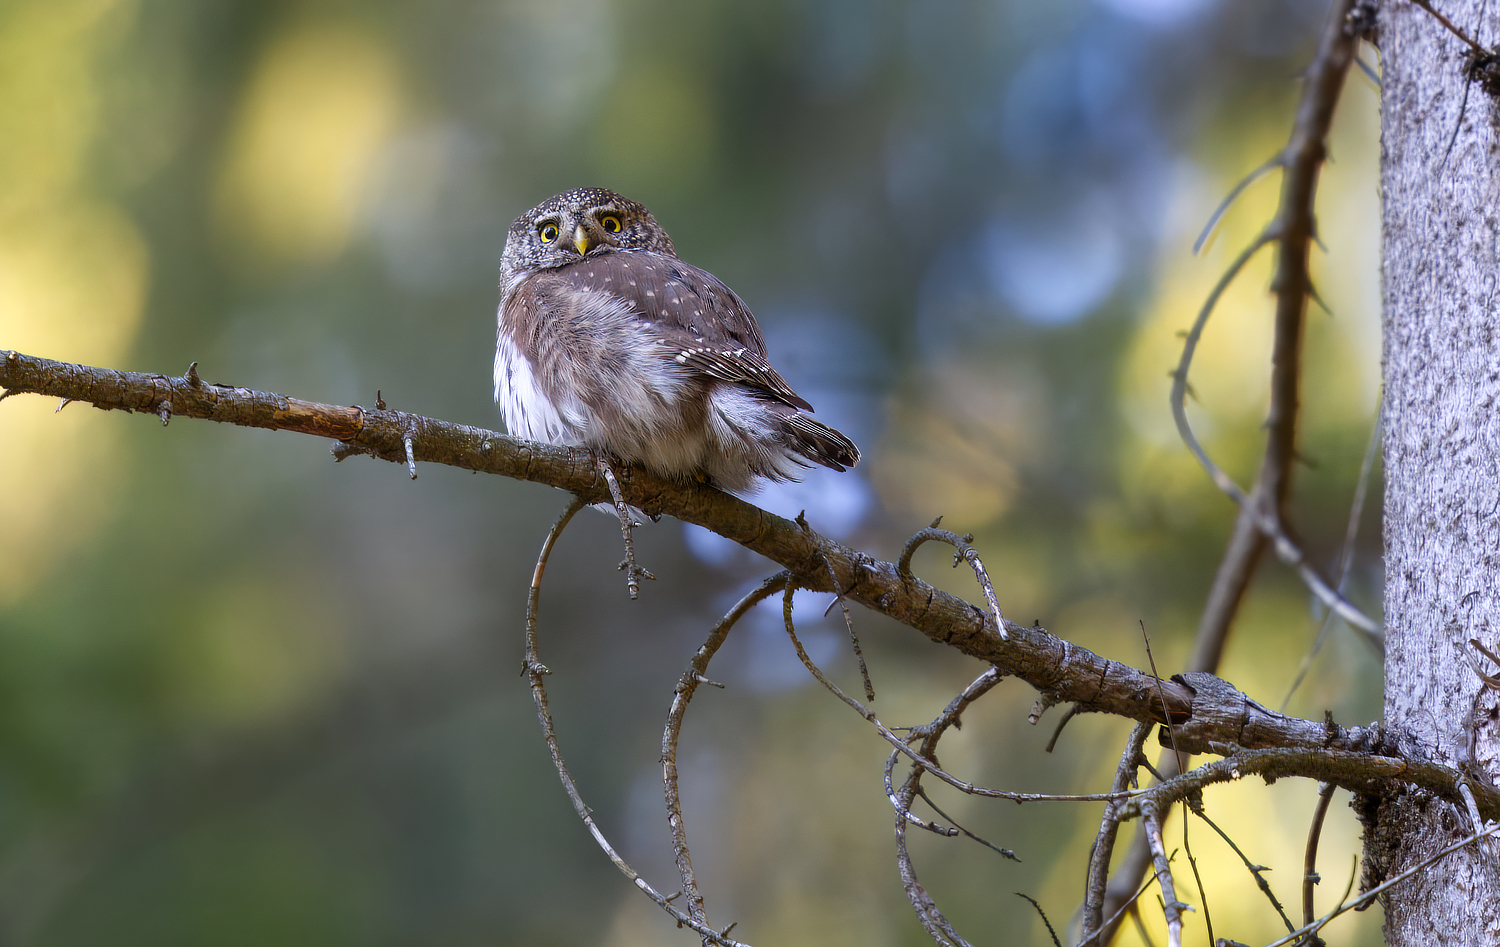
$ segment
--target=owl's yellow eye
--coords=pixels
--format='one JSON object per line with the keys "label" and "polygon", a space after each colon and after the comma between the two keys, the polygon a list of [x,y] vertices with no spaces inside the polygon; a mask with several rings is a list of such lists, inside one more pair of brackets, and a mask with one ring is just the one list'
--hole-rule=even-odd
{"label": "owl's yellow eye", "polygon": [[600,223],[604,230],[613,234],[619,233],[622,229],[622,224],[620,218],[614,215],[605,215],[599,218]]}
{"label": "owl's yellow eye", "polygon": [[559,230],[556,224],[552,223],[545,223],[539,227],[538,233],[542,243],[547,244],[553,242],[558,238]]}

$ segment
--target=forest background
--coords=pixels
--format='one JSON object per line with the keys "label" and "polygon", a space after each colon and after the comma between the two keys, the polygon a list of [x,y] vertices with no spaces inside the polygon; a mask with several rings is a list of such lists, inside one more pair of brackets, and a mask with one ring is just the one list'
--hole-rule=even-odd
{"label": "forest background", "polygon": [[[330,403],[374,403],[497,429],[490,382],[499,253],[511,218],[557,190],[597,183],[647,203],[689,261],[715,272],[751,303],[782,373],[867,455],[856,472],[765,491],[757,502],[884,559],[931,519],[975,536],[1008,616],[1141,667],[1143,622],[1163,674],[1180,667],[1234,511],[1177,440],[1166,399],[1184,330],[1227,262],[1273,213],[1275,178],[1247,189],[1201,255],[1191,245],[1225,192],[1284,145],[1324,3],[1187,0],[679,3],[662,0],[376,3],[197,0],[9,0],[0,24],[0,347],[71,361],[208,378]],[[22,397],[0,405],[0,799],[0,942],[24,944],[650,944],[689,939],[618,876],[577,823],[546,759],[519,667],[522,602],[539,541],[566,498],[546,488],[424,465],[415,483],[390,464],[332,463],[322,443],[285,434],[117,416]],[[881,741],[805,676],[769,607],[738,628],[714,666],[727,690],[700,696],[679,761],[700,881],[742,939],[764,944],[923,944],[893,865]],[[554,714],[585,797],[636,867],[671,884],[657,757],[670,690],[711,623],[772,567],[728,542],[670,520],[637,531],[643,564],[660,578],[626,601],[616,524],[593,514],[576,521],[553,558],[544,623]],[[1339,108],[1318,199],[1317,291],[1331,312],[1310,317],[1294,519],[1318,562],[1337,556],[1379,398],[1377,89],[1356,73]],[[1047,943],[1025,891],[1061,925],[1079,902],[1096,810],[951,802],[953,816],[1024,861],[949,841],[917,840],[926,882],[961,928]],[[1045,754],[1054,718],[1027,724],[1035,692],[1021,686],[995,693],[944,746],[947,769],[1004,788],[1061,792],[1105,789],[1128,721],[1083,717]],[[1195,359],[1193,420],[1211,453],[1245,481],[1261,447],[1271,326],[1264,255],[1223,300]],[[1323,618],[1295,578],[1270,562],[1262,570],[1220,673],[1263,703],[1286,698]],[[857,613],[883,720],[927,721],[979,668],[892,623]],[[1313,786],[1215,789],[1208,809],[1294,895]],[[1364,723],[1379,716],[1379,660],[1346,629],[1335,629],[1285,709]],[[1220,860],[1203,881],[1237,939],[1271,938],[1279,925],[1240,866]],[[829,596],[803,596],[797,614],[810,652],[844,680],[856,671]],[[1347,592],[1378,612],[1379,504],[1368,504]],[[1324,830],[1324,866],[1348,864],[1358,829],[1343,808]],[[971,577],[929,549],[917,563],[928,580],[977,601]],[[1335,930],[1333,943],[1378,943],[1378,911]]]}

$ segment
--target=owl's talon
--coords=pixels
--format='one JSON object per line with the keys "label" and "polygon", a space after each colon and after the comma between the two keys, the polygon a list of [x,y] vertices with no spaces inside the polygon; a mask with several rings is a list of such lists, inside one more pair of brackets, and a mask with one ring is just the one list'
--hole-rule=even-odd
{"label": "owl's talon", "polygon": [[617,567],[617,571],[622,571],[631,570],[637,578],[654,581],[658,578],[652,573],[627,559],[621,561]]}
{"label": "owl's talon", "polygon": [[596,455],[595,460],[596,467],[603,477],[609,489],[615,510],[620,522],[626,557],[619,568],[627,574],[627,590],[631,600],[637,600],[639,592],[639,579],[643,577],[651,579],[656,577],[636,564],[633,540],[633,529],[641,524],[634,521],[630,508],[625,501],[616,476],[610,462],[603,457]]}

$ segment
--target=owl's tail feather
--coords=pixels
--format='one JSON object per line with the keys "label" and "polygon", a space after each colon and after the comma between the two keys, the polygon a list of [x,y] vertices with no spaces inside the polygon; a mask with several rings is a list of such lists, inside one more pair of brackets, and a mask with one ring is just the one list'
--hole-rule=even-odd
{"label": "owl's tail feather", "polygon": [[860,458],[860,452],[854,443],[840,432],[800,412],[795,411],[783,416],[783,431],[787,437],[792,451],[808,460],[837,471],[842,471],[857,464]]}

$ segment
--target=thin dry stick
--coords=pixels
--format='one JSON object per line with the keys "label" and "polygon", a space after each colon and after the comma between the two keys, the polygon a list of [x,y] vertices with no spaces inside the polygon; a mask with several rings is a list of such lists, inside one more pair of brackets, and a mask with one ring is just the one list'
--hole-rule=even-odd
{"label": "thin dry stick", "polygon": [[953,823],[953,832],[947,834],[951,837],[956,834],[960,834],[981,845],[992,850],[1006,859],[1018,863],[1022,861],[1011,849],[1003,848],[972,832],[960,824],[953,817],[949,815],[929,796],[924,788],[919,788],[915,794],[922,799],[940,816]]}
{"label": "thin dry stick", "polygon": [[1265,873],[1268,869],[1251,861],[1232,838],[1208,816],[1200,805],[1192,808],[1192,812],[1218,834],[1221,839],[1229,846],[1240,859],[1255,880],[1257,885],[1280,917],[1288,931],[1293,930],[1293,923],[1286,914],[1283,905],[1275,895],[1270,883],[1265,877]]}
{"label": "thin dry stick", "polygon": [[954,562],[955,568],[960,560],[967,562],[973,570],[986,598],[1001,638],[1008,639],[1005,622],[989,576],[977,552],[972,546],[972,534],[962,537],[947,530],[938,528],[939,517],[931,526],[914,534],[906,543],[897,564],[898,572],[905,577],[911,576],[910,560],[917,548],[929,541],[938,541],[953,545],[957,551]]}
{"label": "thin dry stick", "polygon": [[1304,874],[1302,891],[1303,905],[1303,927],[1310,926],[1314,921],[1314,887],[1321,880],[1316,869],[1318,851],[1322,828],[1336,787],[1329,783],[1322,783],[1319,788],[1319,797],[1315,809],[1309,831],[1304,860]]}
{"label": "thin dry stick", "polygon": [[1481,56],[1490,55],[1490,51],[1471,38],[1442,13],[1431,6],[1429,0],[1410,0],[1413,4],[1424,10],[1436,19],[1450,32],[1469,46],[1472,52]]}
{"label": "thin dry stick", "polygon": [[1166,728],[1179,772],[1186,769],[1186,755],[1178,748],[1176,734],[1170,721],[1170,714],[1164,694],[1161,690],[1161,678],[1151,651],[1149,635],[1142,620],[1139,625],[1144,643],[1149,665],[1156,682],[1157,692],[1168,721]]}
{"label": "thin dry stick", "polygon": [[750,947],[728,937],[673,906],[670,899],[656,890],[619,856],[597,825],[577,789],[560,751],[543,681],[550,672],[539,660],[538,639],[538,621],[541,584],[546,565],[557,539],[572,517],[588,503],[576,498],[550,530],[541,549],[529,591],[527,604],[524,673],[528,676],[546,744],[564,788],[577,814],[596,842],[615,865],[630,881],[682,925],[690,928],[703,936],[705,942],[727,947]]}
{"label": "thin dry stick", "polygon": [[733,626],[753,607],[771,595],[783,589],[790,578],[790,573],[783,571],[768,578],[738,602],[712,629],[708,638],[695,654],[677,686],[664,730],[662,745],[664,796],[673,843],[674,856],[691,916],[707,925],[706,913],[693,870],[681,808],[677,762],[677,749],[687,706],[701,683],[713,683],[706,678],[708,664],[726,639]]}
{"label": "thin dry stick", "polygon": [[[1002,799],[1019,803],[1055,801],[1084,802],[1106,801],[1124,796],[1137,795],[1139,792],[1115,793],[1058,794],[1023,793],[1000,790],[984,787],[959,779],[919,754],[882,722],[875,713],[847,694],[827,677],[809,657],[797,637],[793,626],[788,622],[787,631],[799,659],[818,682],[872,725],[890,745],[917,765],[949,785],[963,792],[982,797]],[[796,585],[788,585],[785,595],[788,600],[796,589]]]}
{"label": "thin dry stick", "polygon": [[1189,835],[1190,820],[1186,818],[1187,812],[1193,803],[1192,799],[1184,798],[1181,803],[1184,809],[1183,830],[1183,849],[1187,857],[1194,879],[1197,888],[1198,898],[1202,905],[1205,923],[1207,930],[1206,936],[1208,944],[1214,944],[1218,941],[1214,936],[1211,912],[1208,901],[1208,894],[1199,871],[1198,864],[1190,846]]}
{"label": "thin dry stick", "polygon": [[1054,947],[1062,947],[1061,942],[1049,919],[1047,917],[1040,904],[1034,899],[1020,892],[1014,892],[1017,896],[1023,898],[1031,904],[1038,914],[1046,927]]}
{"label": "thin dry stick", "polygon": [[[1342,899],[1339,907],[1310,925],[1303,927],[1276,941],[1269,943],[1264,947],[1286,947],[1302,937],[1315,934],[1334,919],[1351,910],[1356,910],[1372,902],[1387,890],[1424,870],[1449,855],[1482,839],[1493,838],[1500,829],[1500,823],[1495,823],[1443,849],[1364,893],[1352,902]],[[1344,898],[1348,896],[1347,889]]]}
{"label": "thin dry stick", "polygon": [[[1352,561],[1373,464],[1381,442],[1382,419],[1378,410],[1361,463],[1360,473],[1351,502],[1344,541],[1339,554],[1336,589],[1343,595]],[[1321,651],[1332,628],[1336,613],[1330,610],[1325,616],[1312,645],[1304,655],[1286,695],[1279,709],[1284,713],[1291,698],[1306,676],[1316,655]]]}
{"label": "thin dry stick", "polygon": [[1170,870],[1170,861],[1167,855],[1162,837],[1161,818],[1154,798],[1147,796],[1138,801],[1144,829],[1157,871],[1157,881],[1161,888],[1163,907],[1168,933],[1168,947],[1182,947],[1182,910],[1188,906],[1177,900]]}
{"label": "thin dry stick", "polygon": [[[840,588],[831,561],[820,553],[820,557],[834,590],[835,598],[834,602],[841,610],[863,683],[866,700],[874,702],[875,697],[873,686],[861,645],[853,624],[851,612]],[[796,522],[805,529],[810,529],[804,515],[800,513]]]}
{"label": "thin dry stick", "polygon": [[1220,221],[1241,193],[1271,170],[1285,166],[1285,155],[1283,151],[1274,156],[1240,180],[1211,215],[1192,248],[1193,255],[1197,255],[1208,241]]}
{"label": "thin dry stick", "polygon": [[[1106,805],[1099,831],[1091,851],[1085,900],[1082,915],[1082,932],[1085,942],[1102,931],[1102,914],[1110,864],[1121,819],[1122,804],[1118,801],[1112,801]],[[1128,740],[1111,787],[1112,791],[1122,793],[1135,783],[1135,772],[1141,758],[1145,741],[1153,726],[1143,722],[1136,724]]]}

